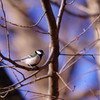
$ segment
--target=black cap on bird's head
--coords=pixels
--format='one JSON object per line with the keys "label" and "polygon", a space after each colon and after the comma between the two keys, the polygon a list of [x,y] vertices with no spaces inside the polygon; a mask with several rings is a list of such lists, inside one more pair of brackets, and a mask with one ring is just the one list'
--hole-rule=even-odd
{"label": "black cap on bird's head", "polygon": [[36,50],[35,53],[42,56],[44,54],[43,50]]}

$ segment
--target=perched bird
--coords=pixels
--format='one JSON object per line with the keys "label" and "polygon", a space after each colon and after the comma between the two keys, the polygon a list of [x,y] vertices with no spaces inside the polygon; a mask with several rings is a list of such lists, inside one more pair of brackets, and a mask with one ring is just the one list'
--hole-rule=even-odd
{"label": "perched bird", "polygon": [[36,50],[36,51],[29,55],[24,57],[25,58],[23,58],[19,60],[15,60],[15,62],[23,62],[29,66],[34,66],[38,65],[42,58],[42,57],[44,54],[43,50]]}

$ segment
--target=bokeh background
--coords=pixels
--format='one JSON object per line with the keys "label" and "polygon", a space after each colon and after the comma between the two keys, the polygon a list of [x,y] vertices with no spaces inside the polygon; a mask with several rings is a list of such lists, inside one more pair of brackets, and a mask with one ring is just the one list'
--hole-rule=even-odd
{"label": "bokeh background", "polygon": [[[99,42],[100,36],[99,37],[100,31],[100,17],[93,25],[93,26],[88,29],[81,37],[70,45],[65,49],[64,49],[62,53],[70,54],[74,54],[73,55],[81,50],[85,51],[85,50],[90,49],[85,53],[87,55],[80,57],[80,59],[75,58],[74,60],[78,60],[73,64],[72,64],[70,68],[61,74],[62,78],[66,81],[73,90],[72,92],[65,88],[61,89],[64,85],[61,81],[59,81],[60,97],[64,99],[65,100],[99,100],[100,98],[100,89],[99,91],[100,79],[99,67],[100,61],[100,40]],[[73,4],[66,5],[64,14],[63,15],[59,36],[59,41],[60,49],[66,44],[73,40],[76,37],[93,22],[93,21],[100,13],[100,1],[98,0],[75,0]],[[43,34],[48,32],[48,26],[45,15],[40,23],[36,26],[31,28],[25,28],[16,26],[8,23],[8,29],[10,36],[10,40],[11,58],[14,59],[19,59],[24,56],[25,56],[34,51],[39,49],[43,49],[45,53],[45,55],[42,60],[40,64],[41,65],[45,62],[49,54],[49,35],[47,34]],[[20,25],[28,26],[37,23],[40,18],[43,14],[43,10],[41,5],[40,0],[3,0],[4,9],[5,11],[7,20],[13,23]],[[45,97],[40,97],[34,93],[27,93],[23,90],[29,90],[38,93],[42,93],[47,94],[48,88],[48,80],[46,79],[21,88],[22,90],[17,91],[20,96],[20,98],[15,99],[17,94],[14,96],[14,94],[10,96],[7,96],[7,100],[42,100],[40,99],[45,100]],[[2,87],[6,86],[4,84],[8,83],[7,79],[12,83],[7,84],[9,85],[14,83],[18,81],[17,80],[15,76],[13,71],[9,68],[2,68],[4,69],[0,69],[0,77],[1,83],[0,81],[0,86]],[[0,28],[0,51],[6,56],[8,55],[7,48],[7,44],[5,28],[1,27]],[[57,17],[61,0],[49,0],[51,1],[51,5],[55,16],[56,19]],[[59,58],[59,71],[62,67],[72,56],[60,55]],[[40,73],[37,75],[39,76],[46,74],[47,74],[48,69],[45,69]],[[21,69],[17,69],[23,72],[25,76],[27,76],[31,73]],[[16,75],[20,81],[22,77],[19,73],[15,71]],[[4,17],[1,7],[0,8],[0,17]],[[4,20],[0,20],[0,24],[4,24]],[[70,3],[72,1],[70,0],[66,0],[66,3]],[[4,73],[8,76],[6,77],[8,78],[1,79],[5,76]],[[33,80],[32,79],[32,78],[28,80],[27,81]],[[88,54],[94,54],[92,55],[94,56],[89,55]],[[70,65],[69,64],[68,63],[66,67]],[[73,62],[71,60],[70,64]],[[3,65],[2,62],[1,65]],[[24,65],[23,62],[22,65]],[[37,32],[40,31],[42,32]],[[45,33],[40,33],[43,32]],[[95,43],[93,42],[96,41]]]}

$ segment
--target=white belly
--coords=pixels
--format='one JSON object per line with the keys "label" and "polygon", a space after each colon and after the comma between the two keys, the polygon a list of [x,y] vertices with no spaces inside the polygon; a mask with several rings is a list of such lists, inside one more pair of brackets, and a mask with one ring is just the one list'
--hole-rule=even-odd
{"label": "white belly", "polygon": [[40,60],[40,57],[39,56],[35,56],[37,57],[29,58],[23,61],[25,63],[28,65],[38,64]]}

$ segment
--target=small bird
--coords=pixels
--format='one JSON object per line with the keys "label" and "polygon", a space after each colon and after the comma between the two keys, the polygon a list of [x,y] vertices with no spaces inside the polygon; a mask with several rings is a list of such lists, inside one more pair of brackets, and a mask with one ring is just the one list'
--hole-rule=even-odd
{"label": "small bird", "polygon": [[29,55],[24,57],[25,58],[23,58],[19,60],[15,60],[15,62],[23,62],[29,66],[33,67],[34,66],[38,65],[42,58],[42,57],[44,54],[43,50],[36,50],[36,51]]}

